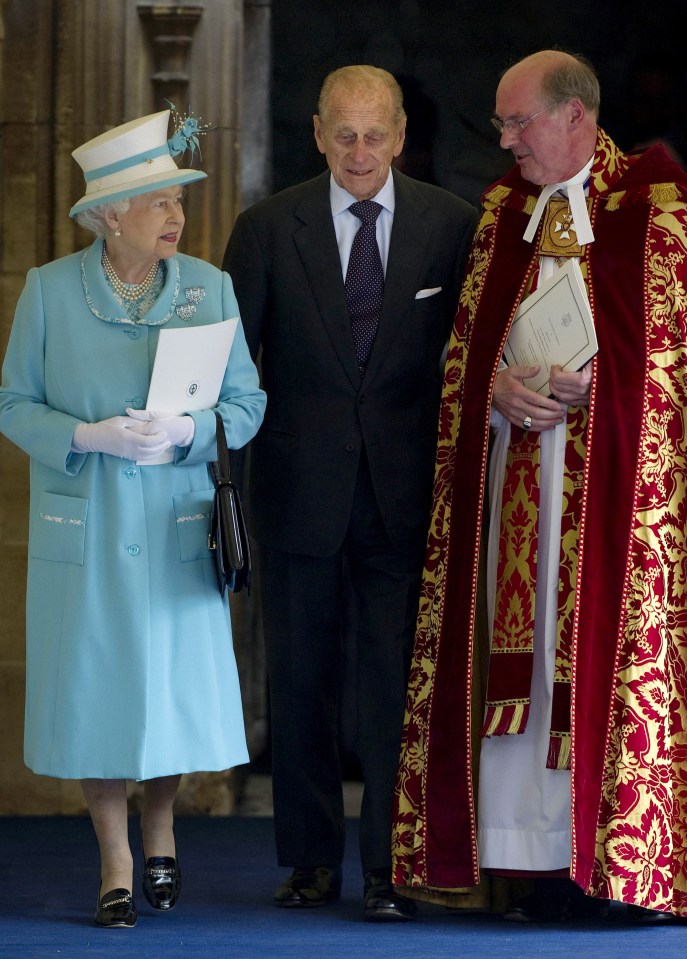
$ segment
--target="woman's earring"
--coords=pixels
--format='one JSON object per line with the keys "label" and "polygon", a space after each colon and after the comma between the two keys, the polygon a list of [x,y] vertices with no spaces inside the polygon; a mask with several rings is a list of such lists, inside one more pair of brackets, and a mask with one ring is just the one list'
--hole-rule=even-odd
{"label": "woman's earring", "polygon": [[122,229],[118,228],[114,231],[114,236],[116,237],[120,237],[121,235],[121,230]]}

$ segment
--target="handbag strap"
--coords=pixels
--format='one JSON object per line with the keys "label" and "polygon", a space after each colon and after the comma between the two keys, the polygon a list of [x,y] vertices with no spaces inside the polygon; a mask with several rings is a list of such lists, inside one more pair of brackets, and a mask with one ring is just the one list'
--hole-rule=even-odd
{"label": "handbag strap", "polygon": [[216,424],[217,452],[217,461],[209,464],[212,476],[215,485],[230,483],[230,463],[225,430],[223,421],[219,412],[215,410]]}

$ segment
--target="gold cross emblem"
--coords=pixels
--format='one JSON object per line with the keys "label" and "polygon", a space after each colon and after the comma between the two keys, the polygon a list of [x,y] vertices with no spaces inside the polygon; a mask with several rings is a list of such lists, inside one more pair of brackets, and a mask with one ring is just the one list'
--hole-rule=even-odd
{"label": "gold cross emblem", "polygon": [[[552,198],[547,203],[542,220],[542,226],[539,239],[538,251],[539,255],[561,257],[581,256],[583,252],[583,246],[578,243],[574,222],[567,199],[559,198]],[[591,201],[587,199],[588,208],[591,209]]]}

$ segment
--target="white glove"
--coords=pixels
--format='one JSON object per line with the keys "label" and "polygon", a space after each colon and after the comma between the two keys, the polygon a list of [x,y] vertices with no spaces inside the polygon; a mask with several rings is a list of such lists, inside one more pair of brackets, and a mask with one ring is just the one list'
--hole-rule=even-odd
{"label": "white glove", "polygon": [[139,410],[127,408],[126,413],[136,422],[128,428],[142,435],[153,435],[160,432],[166,433],[171,446],[186,447],[191,445],[195,432],[195,421],[190,415],[176,415],[164,412],[145,410]]}
{"label": "white glove", "polygon": [[152,435],[143,435],[131,429],[134,421],[126,416],[116,416],[94,423],[81,423],[76,427],[72,440],[72,451],[79,453],[100,452],[139,462],[145,462],[156,458],[172,445],[166,433],[159,431]]}

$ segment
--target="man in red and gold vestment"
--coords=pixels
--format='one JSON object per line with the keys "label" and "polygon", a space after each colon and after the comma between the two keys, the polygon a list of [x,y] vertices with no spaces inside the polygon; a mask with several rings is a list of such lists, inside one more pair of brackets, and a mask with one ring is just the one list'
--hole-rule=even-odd
{"label": "man in red and gold vestment", "polygon": [[[510,919],[563,918],[606,898],[629,904],[631,916],[646,921],[687,914],[687,233],[687,176],[658,145],[636,156],[624,155],[597,124],[600,88],[593,69],[582,59],[560,51],[540,51],[507,70],[497,89],[494,123],[517,165],[486,192],[446,364],[431,523],[397,790],[393,881],[412,896],[451,904],[488,874],[549,879],[550,902],[533,895],[508,907]],[[502,356],[514,314],[522,298],[553,276],[572,256],[580,265],[596,330],[598,354],[578,372],[553,366],[545,396],[528,387],[538,367],[505,366]],[[481,736],[478,761],[473,757],[475,702],[480,697]],[[479,662],[488,657],[486,689],[480,690]],[[480,630],[480,602],[486,598],[485,629]]]}

